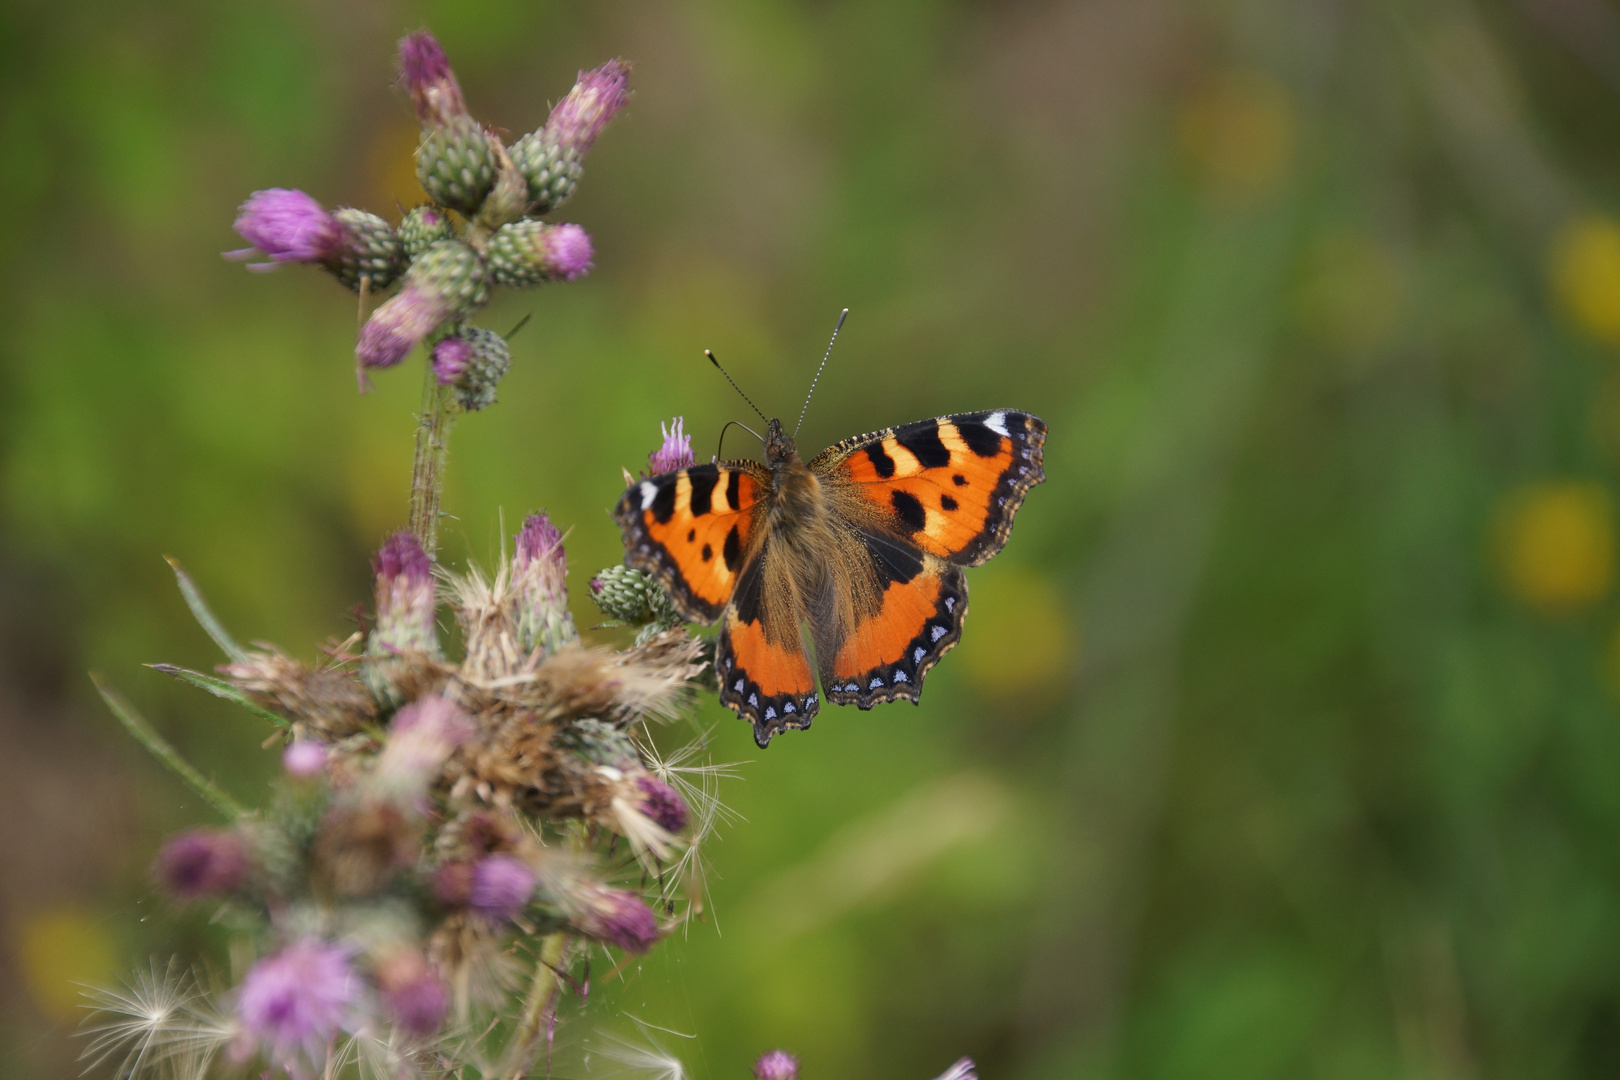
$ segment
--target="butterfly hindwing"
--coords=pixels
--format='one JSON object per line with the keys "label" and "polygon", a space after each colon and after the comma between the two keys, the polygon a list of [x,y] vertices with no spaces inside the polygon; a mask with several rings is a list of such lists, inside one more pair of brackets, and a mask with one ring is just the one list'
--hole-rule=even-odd
{"label": "butterfly hindwing", "polygon": [[820,708],[815,678],[801,640],[796,617],[783,614],[780,606],[768,603],[764,594],[768,551],[761,550],[744,568],[731,605],[727,608],[717,644],[715,666],[722,703],[752,722],[757,743],[763,748],[781,730],[808,728]]}
{"label": "butterfly hindwing", "polygon": [[836,704],[853,704],[863,709],[898,698],[918,702],[924,677],[932,667],[959,639],[967,605],[966,581],[961,569],[896,537],[863,531],[860,535],[881,588],[875,610],[860,614],[840,641],[818,641],[818,659],[827,699]]}
{"label": "butterfly hindwing", "polygon": [[624,493],[613,512],[625,536],[627,565],[651,572],[669,592],[684,617],[702,623],[715,623],[734,591],[756,529],[756,507],[769,489],[769,473],[754,462],[726,462],[696,466],[638,481]]}
{"label": "butterfly hindwing", "polygon": [[856,520],[876,514],[886,529],[924,551],[956,565],[979,566],[1005,545],[1014,516],[1029,489],[1044,480],[1042,457],[1046,427],[1037,417],[1013,410],[994,410],[925,420],[843,441],[818,455],[808,466],[828,483],[835,497],[850,500],[850,516]]}

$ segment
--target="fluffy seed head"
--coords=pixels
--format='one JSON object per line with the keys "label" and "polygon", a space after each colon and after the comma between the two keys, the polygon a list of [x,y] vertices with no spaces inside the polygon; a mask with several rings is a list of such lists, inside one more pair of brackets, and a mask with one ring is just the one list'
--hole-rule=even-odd
{"label": "fluffy seed head", "polygon": [[756,1080],[797,1080],[799,1064],[797,1057],[780,1048],[763,1054],[754,1065],[753,1074]]}
{"label": "fluffy seed head", "polygon": [[506,855],[493,855],[478,861],[474,866],[472,884],[469,897],[469,906],[492,921],[503,921],[514,916],[527,904],[535,889],[536,876],[528,864],[515,857]]}
{"label": "fluffy seed head", "polygon": [[234,229],[273,262],[320,262],[332,258],[344,244],[345,231],[341,224],[311,196],[296,189],[268,189],[254,192],[241,206],[234,224]]}
{"label": "fluffy seed head", "polygon": [[680,833],[688,823],[689,811],[685,802],[674,788],[653,776],[648,775],[638,778],[637,784],[642,796],[638,807],[640,811],[669,833]]}
{"label": "fluffy seed head", "polygon": [[289,1060],[301,1052],[313,1059],[342,1026],[360,990],[360,982],[349,963],[347,951],[319,940],[303,940],[259,961],[244,978],[238,1001],[238,1013],[246,1031],[279,1061]]}
{"label": "fluffy seed head", "polygon": [[589,149],[607,123],[628,102],[628,65],[618,60],[612,60],[598,68],[580,73],[577,82],[567,95],[553,109],[544,128],[544,135],[561,146],[581,152]]}
{"label": "fluffy seed head", "polygon": [[691,447],[691,437],[683,432],[684,417],[675,417],[669,426],[660,423],[663,439],[661,446],[649,456],[649,468],[654,476],[690,467],[696,463]]}
{"label": "fluffy seed head", "polygon": [[180,899],[194,899],[231,893],[245,883],[251,871],[251,864],[246,843],[240,835],[229,830],[199,829],[178,834],[166,842],[159,854],[154,867],[154,876],[167,890]]}

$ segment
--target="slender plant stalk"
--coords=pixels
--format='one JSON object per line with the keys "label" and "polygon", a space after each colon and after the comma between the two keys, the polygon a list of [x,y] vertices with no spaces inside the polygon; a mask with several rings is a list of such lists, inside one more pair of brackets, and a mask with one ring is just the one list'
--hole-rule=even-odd
{"label": "slender plant stalk", "polygon": [[410,503],[410,529],[429,557],[435,554],[449,432],[458,409],[451,387],[439,385],[430,363],[427,368],[415,442]]}
{"label": "slender plant stalk", "polygon": [[228,819],[234,820],[245,813],[245,808],[200,773],[189,763],[119,694],[106,683],[99,674],[92,673],[91,678],[97,689],[115,715],[130,733],[156,757],[176,774],[196,793]]}
{"label": "slender plant stalk", "polygon": [[533,1051],[549,1009],[553,1003],[558,989],[557,969],[561,963],[566,942],[563,933],[554,933],[544,939],[536,962],[534,975],[521,1017],[509,1044],[508,1058],[513,1062],[513,1070],[510,1074],[511,1080],[521,1080],[526,1077],[533,1062]]}

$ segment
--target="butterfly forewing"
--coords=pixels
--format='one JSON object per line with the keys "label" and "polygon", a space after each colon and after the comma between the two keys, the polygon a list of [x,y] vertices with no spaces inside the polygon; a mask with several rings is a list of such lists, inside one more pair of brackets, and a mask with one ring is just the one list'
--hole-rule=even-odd
{"label": "butterfly forewing", "polygon": [[1038,418],[1014,410],[994,410],[925,420],[843,441],[815,457],[809,468],[825,479],[836,496],[861,500],[862,505],[851,513],[879,513],[888,530],[932,554],[958,565],[977,566],[999,551],[1009,535],[1014,516],[1028,490],[1043,480],[1042,457],[1046,427]]}
{"label": "butterfly forewing", "polygon": [[716,622],[731,597],[755,539],[758,520],[756,510],[770,487],[770,474],[756,462],[746,461],[702,465],[645,479],[629,487],[613,511],[624,534],[627,564],[650,572],[667,588],[684,617],[704,624]]}

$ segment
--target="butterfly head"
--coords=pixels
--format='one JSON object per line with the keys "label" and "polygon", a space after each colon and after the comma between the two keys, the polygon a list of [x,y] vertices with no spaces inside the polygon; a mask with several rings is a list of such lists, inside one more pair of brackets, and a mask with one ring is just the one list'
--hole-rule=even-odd
{"label": "butterfly head", "polygon": [[772,467],[800,462],[794,438],[785,432],[780,419],[771,419],[768,424],[765,441],[766,463]]}

